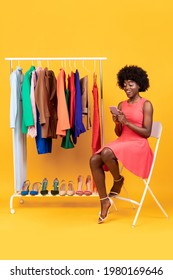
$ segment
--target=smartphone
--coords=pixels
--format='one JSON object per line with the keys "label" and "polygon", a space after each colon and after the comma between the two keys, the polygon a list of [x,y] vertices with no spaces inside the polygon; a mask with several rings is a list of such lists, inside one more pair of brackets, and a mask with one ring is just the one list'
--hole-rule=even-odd
{"label": "smartphone", "polygon": [[117,115],[119,114],[119,109],[115,106],[109,106],[109,108],[112,114]]}

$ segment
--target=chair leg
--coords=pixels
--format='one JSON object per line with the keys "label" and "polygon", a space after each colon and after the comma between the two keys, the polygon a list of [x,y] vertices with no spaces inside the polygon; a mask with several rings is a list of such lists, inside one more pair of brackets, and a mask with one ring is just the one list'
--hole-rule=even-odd
{"label": "chair leg", "polygon": [[125,187],[123,185],[123,188],[126,193],[128,201],[131,203],[133,209],[135,209],[136,208],[134,204],[130,198],[129,194]]}
{"label": "chair leg", "polygon": [[144,190],[141,200],[139,204],[139,206],[136,213],[135,217],[132,224],[132,227],[134,227],[136,223],[138,217],[142,206],[144,201],[144,197],[145,198],[148,187],[148,184],[147,184]]}
{"label": "chair leg", "polygon": [[156,198],[149,186],[148,185],[148,189],[153,198],[158,206],[161,210],[165,216],[167,219],[168,217],[168,215],[167,214],[159,202]]}
{"label": "chair leg", "polygon": [[140,202],[138,209],[133,222],[132,225],[132,227],[134,227],[136,223],[138,217],[142,206],[143,204],[144,199],[146,195],[147,190],[148,190],[157,204],[165,216],[168,218],[168,215],[167,214],[159,202],[156,198],[149,186],[147,183],[146,186]]}

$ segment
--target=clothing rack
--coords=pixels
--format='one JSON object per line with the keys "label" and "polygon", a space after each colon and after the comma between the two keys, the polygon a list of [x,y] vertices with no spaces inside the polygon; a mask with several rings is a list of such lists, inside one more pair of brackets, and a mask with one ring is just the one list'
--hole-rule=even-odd
{"label": "clothing rack", "polygon": [[[9,58],[5,58],[6,61],[10,61],[10,75],[12,72],[12,62],[15,61],[19,61],[17,62],[24,61],[95,61],[93,62],[99,61],[100,79],[100,108],[101,128],[101,142],[103,145],[104,141],[104,113],[103,94],[103,78],[102,61],[107,60],[107,57],[17,57]],[[13,200],[16,196],[20,198],[20,203],[23,203],[23,200],[21,194],[17,193],[16,190],[16,180],[15,165],[14,168],[14,193],[11,197],[10,200],[10,213],[14,215],[15,211],[13,207]],[[14,144],[14,129],[13,132],[13,155],[14,163],[17,156],[15,153]],[[45,197],[45,196],[40,195],[36,195],[36,197]],[[46,197],[52,197],[53,196],[48,194]],[[25,158],[26,156],[26,147],[25,150]],[[27,195],[28,198],[31,195]],[[26,134],[24,137],[26,138]],[[25,167],[26,169],[26,164]]]}

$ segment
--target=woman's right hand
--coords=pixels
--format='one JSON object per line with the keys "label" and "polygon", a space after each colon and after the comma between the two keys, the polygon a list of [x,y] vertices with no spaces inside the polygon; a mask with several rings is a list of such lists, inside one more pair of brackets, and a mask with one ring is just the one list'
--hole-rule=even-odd
{"label": "woman's right hand", "polygon": [[118,122],[118,115],[116,115],[112,114],[113,123],[114,121],[115,123]]}
{"label": "woman's right hand", "polygon": [[117,115],[118,122],[120,122],[122,124],[126,124],[127,122],[127,120],[125,114],[122,112],[121,111],[119,115]]}

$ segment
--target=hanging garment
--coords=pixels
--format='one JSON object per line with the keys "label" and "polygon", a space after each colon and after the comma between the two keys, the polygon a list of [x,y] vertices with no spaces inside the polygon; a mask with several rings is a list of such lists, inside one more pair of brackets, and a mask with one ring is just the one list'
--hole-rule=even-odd
{"label": "hanging garment", "polygon": [[68,86],[70,93],[70,111],[69,109],[70,113],[70,128],[74,128],[75,112],[76,105],[75,102],[76,96],[75,81],[75,76],[73,72],[71,72],[71,76],[68,76]]}
{"label": "hanging garment", "polygon": [[80,84],[80,78],[78,70],[76,70],[75,77],[76,95],[76,101],[75,116],[74,131],[72,133],[74,145],[75,144],[77,143],[77,137],[79,137],[81,133],[87,132],[83,124],[82,119],[82,100]]}
{"label": "hanging garment", "polygon": [[22,126],[22,132],[25,134],[27,134],[29,125],[30,126],[33,126],[34,124],[34,119],[32,111],[31,101],[30,96],[31,78],[32,71],[36,69],[35,68],[34,66],[31,66],[29,70],[25,73],[24,80],[22,86],[22,105],[23,109]]}
{"label": "hanging garment", "polygon": [[97,150],[101,148],[101,139],[100,122],[99,109],[98,92],[97,81],[97,77],[95,73],[94,72],[93,79],[93,87],[92,91],[93,95],[93,116],[92,133],[92,153],[94,154]]}
{"label": "hanging garment", "polygon": [[34,119],[34,126],[32,126],[28,127],[28,135],[32,137],[33,138],[35,138],[37,135],[37,117],[36,108],[35,97],[35,93],[34,95],[37,80],[36,75],[38,75],[42,68],[40,67],[37,68],[37,69],[32,72],[31,81],[31,89],[30,96],[32,108],[32,111]]}
{"label": "hanging garment", "polygon": [[66,130],[70,128],[69,116],[67,106],[65,95],[65,91],[66,87],[65,82],[65,73],[63,69],[61,69],[59,74],[57,78],[57,97],[58,101],[57,108],[57,113],[58,117],[56,130],[56,134],[61,136],[65,136],[66,134]]}
{"label": "hanging garment", "polygon": [[[38,154],[42,154],[51,153],[52,151],[52,138],[42,138],[42,130],[40,122],[40,115],[36,104],[36,116],[37,124],[36,122],[37,136],[35,138],[36,146]],[[35,72],[36,82],[36,86],[38,81],[39,75],[41,71],[36,71],[38,72]]]}
{"label": "hanging garment", "polygon": [[39,72],[38,80],[36,85],[35,92],[35,101],[40,115],[40,119],[41,129],[42,138],[57,138],[56,134],[57,114],[57,110],[56,112],[57,106],[56,85],[56,79],[54,74],[53,71],[49,70],[46,68]]}
{"label": "hanging garment", "polygon": [[56,133],[57,119],[57,81],[54,73],[51,69],[50,71],[49,69],[48,74],[46,81],[49,94],[50,92],[49,99],[49,110],[50,114],[49,123],[48,137],[50,137],[56,139],[57,137]]}
{"label": "hanging garment", "polygon": [[13,140],[14,158],[14,162],[15,182],[16,191],[20,191],[24,181],[26,180],[26,152],[25,154],[26,148],[26,138],[24,134],[22,132],[22,100],[21,95],[22,89],[22,85],[24,77],[21,67],[17,67],[17,69],[11,73],[10,78],[11,95],[10,96],[10,126],[13,130]]}
{"label": "hanging garment", "polygon": [[[61,147],[65,148],[66,149],[74,148],[74,145],[71,139],[70,133],[71,135],[71,129],[68,129],[66,132],[66,136],[63,137]],[[66,100],[67,104],[68,112],[70,111],[70,102],[69,104],[70,98],[70,93],[69,89],[66,89],[65,92],[66,96]]]}
{"label": "hanging garment", "polygon": [[81,90],[82,98],[82,114],[84,117],[87,116],[86,127],[88,131],[91,127],[91,119],[90,104],[89,99],[88,82],[88,76],[86,76],[80,79]]}
{"label": "hanging garment", "polygon": [[37,150],[38,154],[42,154],[51,153],[52,151],[52,138],[42,138],[42,131],[41,127],[42,127],[40,123],[40,115],[37,107],[36,106],[37,118],[37,135],[35,139],[36,143]]}
{"label": "hanging garment", "polygon": [[[124,167],[136,175],[144,179],[148,177],[152,162],[153,162],[153,153],[148,143],[148,139],[141,136],[133,131],[124,124],[122,127],[122,133],[120,137],[113,141],[105,145],[104,147],[109,147],[113,152],[118,160],[121,161]],[[146,100],[145,98],[141,98],[136,103],[131,104],[126,101],[122,101],[122,111],[126,116],[127,120],[137,126],[142,127],[143,123],[143,107]],[[102,147],[97,153],[101,151]]]}

